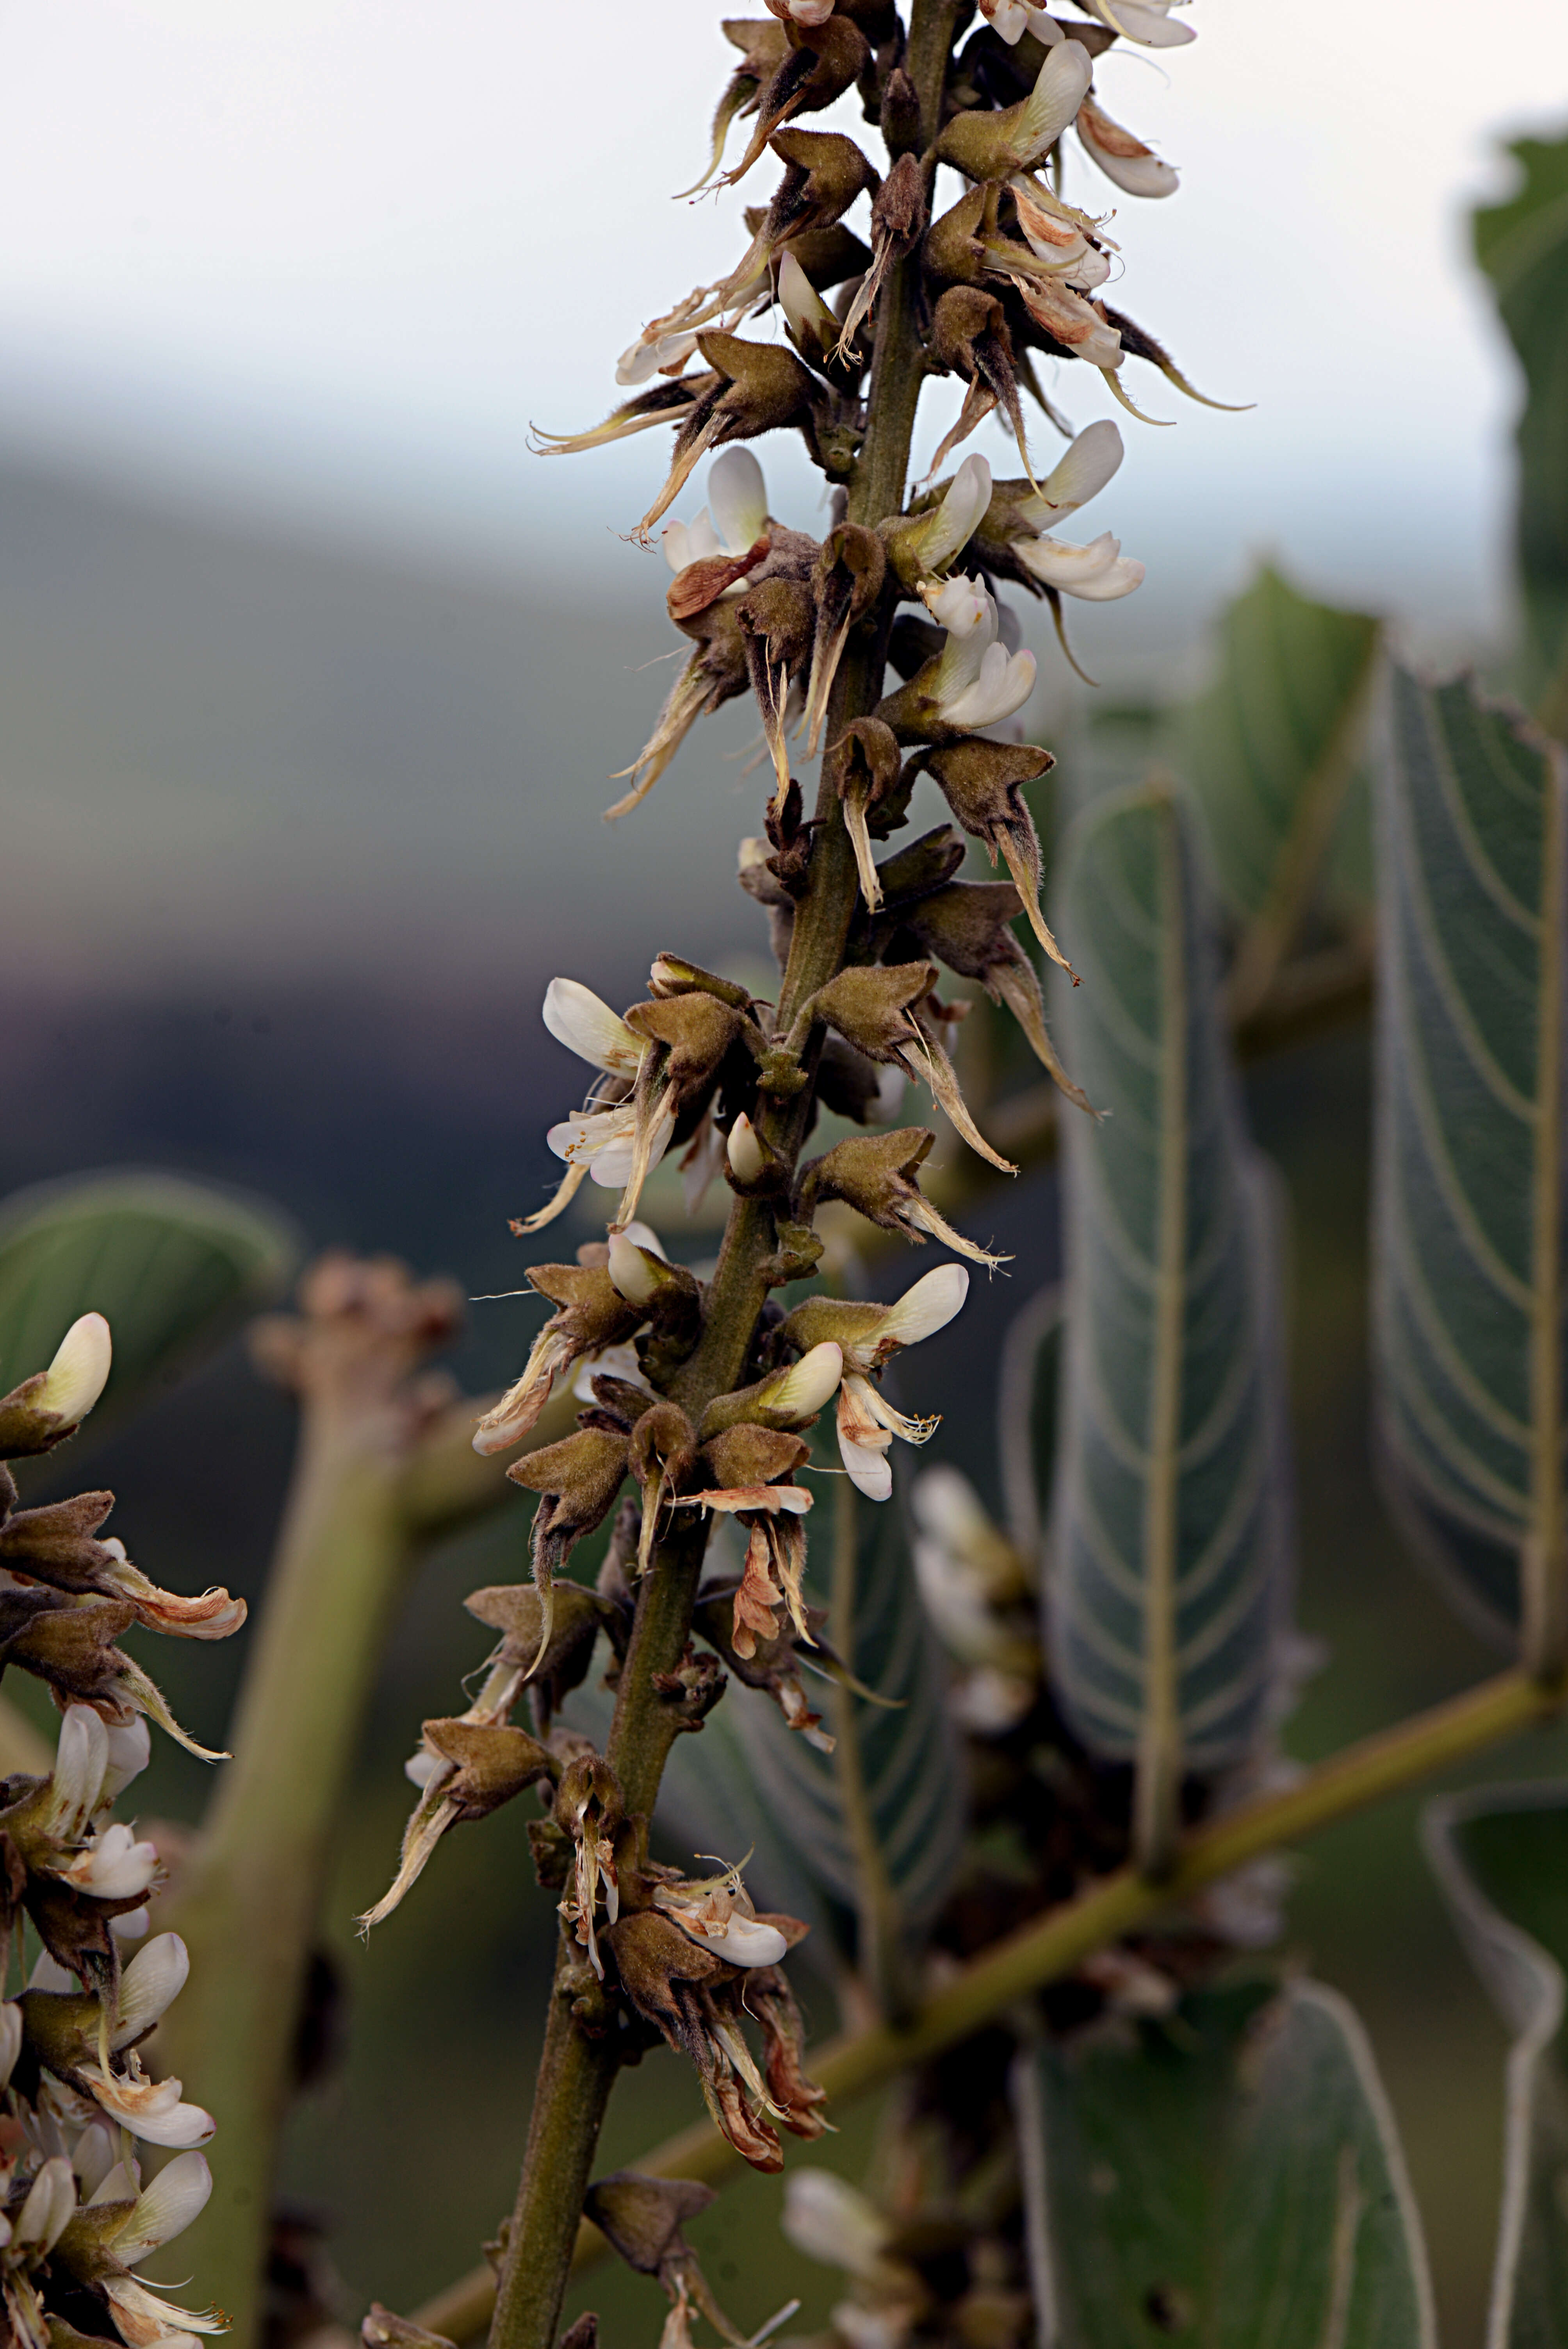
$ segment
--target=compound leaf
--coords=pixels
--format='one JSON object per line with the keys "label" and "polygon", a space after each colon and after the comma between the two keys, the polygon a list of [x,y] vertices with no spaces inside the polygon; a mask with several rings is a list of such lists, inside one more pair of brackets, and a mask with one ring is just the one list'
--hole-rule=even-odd
{"label": "compound leaf", "polygon": [[1467,1950],[1514,2041],[1508,2061],[1502,2201],[1487,2339],[1488,2349],[1561,2349],[1568,2340],[1568,2088],[1564,1970],[1568,1965],[1568,1785],[1541,1783],[1478,1789],[1429,1805],[1423,1819],[1424,1846]]}
{"label": "compound leaf", "polygon": [[1435,688],[1396,670],[1392,756],[1379,792],[1380,978],[1376,1092],[1374,1333],[1380,1461],[1387,1495],[1413,1546],[1438,1568],[1462,1609],[1491,1636],[1511,1641],[1522,1627],[1532,1656],[1549,1657],[1568,1635],[1563,1551],[1564,882],[1568,761],[1462,679]]}
{"label": "compound leaf", "polygon": [[1274,1997],[1255,1984],[1192,1994],[1171,2018],[1022,2058],[1016,2096],[1030,2256],[1042,2349],[1156,2349],[1172,2338],[1227,2349],[1432,2349],[1435,2334],[1422,2238],[1391,2119],[1361,2024],[1338,1993],[1305,1981]]}
{"label": "compound leaf", "polygon": [[1060,988],[1057,1009],[1065,1050],[1101,1118],[1064,1121],[1066,1340],[1049,1561],[1047,1653],[1073,1730],[1098,1754],[1138,1761],[1142,1783],[1162,1776],[1167,1806],[1182,1768],[1212,1768],[1240,1757],[1256,1737],[1274,1682],[1290,1575],[1290,1526],[1284,1489],[1284,1381],[1272,1200],[1262,1167],[1246,1138],[1217,1005],[1213,931],[1188,823],[1174,794],[1156,783],[1103,801],[1077,821],[1064,846],[1056,921],[1083,985]]}
{"label": "compound leaf", "polygon": [[1243,1016],[1263,998],[1332,867],[1341,885],[1353,868],[1353,849],[1343,836],[1381,630],[1377,618],[1310,600],[1267,565],[1222,616],[1220,672],[1211,688],[1185,711],[1177,734],[1180,768],[1202,807],[1222,895],[1241,933],[1229,984],[1233,1011]]}

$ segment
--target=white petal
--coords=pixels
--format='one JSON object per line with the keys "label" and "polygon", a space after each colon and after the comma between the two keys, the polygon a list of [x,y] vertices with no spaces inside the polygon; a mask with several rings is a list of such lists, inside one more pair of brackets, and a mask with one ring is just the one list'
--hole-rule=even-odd
{"label": "white petal", "polygon": [[198,2106],[181,2101],[181,2082],[169,2079],[151,2085],[106,2077],[96,2067],[82,2075],[98,2104],[139,2140],[180,2150],[208,2142],[216,2132],[211,2116]]}
{"label": "white petal", "polygon": [[1078,134],[1088,156],[1115,185],[1134,197],[1158,199],[1176,193],[1181,181],[1176,170],[1103,117],[1103,128],[1117,133],[1139,148],[1137,153],[1122,153],[1096,133],[1099,128],[1086,110],[1078,117]]}
{"label": "white petal", "polygon": [[1171,20],[1159,6],[1143,5],[1143,0],[1086,0],[1086,5],[1106,24],[1135,43],[1150,47],[1171,47],[1189,43],[1197,36],[1191,26]]}
{"label": "white petal", "polygon": [[966,1268],[952,1263],[937,1267],[919,1279],[892,1306],[878,1327],[875,1342],[879,1354],[891,1346],[906,1346],[922,1341],[947,1325],[963,1308],[971,1282]]}
{"label": "white petal", "polygon": [[650,1226],[640,1220],[633,1220],[624,1226],[619,1237],[627,1240],[658,1257],[662,1261],[669,1262],[668,1255],[660,1238]]}
{"label": "white petal", "polygon": [[963,641],[986,620],[989,598],[976,579],[963,574],[946,580],[939,588],[929,586],[923,590],[923,598],[932,617],[954,637]]}
{"label": "white petal", "polygon": [[734,556],[746,553],[763,533],[767,519],[766,481],[760,463],[749,449],[736,446],[724,450],[710,466],[707,482],[709,508],[723,551]]}
{"label": "white petal", "polygon": [[23,2036],[23,2016],[21,2008],[15,2001],[0,2004],[0,2089],[8,2082],[21,2051]]}
{"label": "white petal", "polygon": [[696,1921],[673,1908],[665,1912],[689,1938],[737,1967],[754,1968],[776,1965],[787,1952],[789,1944],[779,1930],[757,1920],[734,1914],[724,1927],[715,1930],[701,1930]]}
{"label": "white petal", "polygon": [[781,2230],[790,2244],[807,2257],[861,2276],[872,2276],[892,2230],[890,2224],[861,2191],[836,2175],[821,2168],[792,2168],[786,2177]]}
{"label": "white petal", "polygon": [[135,1941],[146,1935],[150,1925],[150,1909],[144,1904],[138,1909],[110,1920],[110,1930],[119,1941]]}
{"label": "white petal", "polygon": [[1036,665],[1034,654],[1025,649],[1010,656],[999,643],[987,647],[978,678],[954,701],[942,704],[942,716],[952,726],[977,729],[997,724],[1025,705],[1034,689]]}
{"label": "white petal", "polygon": [[165,1931],[146,1943],[126,1970],[121,1981],[118,2013],[112,2043],[117,2049],[124,2046],[156,2023],[179,1995],[189,1977],[190,1961],[186,1946],[179,1934]]}
{"label": "white petal", "polygon": [[46,2251],[51,2248],[67,2223],[77,2206],[77,2182],[69,2163],[63,2156],[57,2156],[45,2162],[35,2179],[15,2223],[13,2239],[17,2244],[37,2242]]}
{"label": "white petal", "polygon": [[1114,421],[1100,419],[1078,433],[1042,485],[1041,498],[1026,501],[1022,511],[1037,528],[1047,526],[1086,504],[1108,484],[1122,464],[1125,450],[1121,433]]}
{"label": "white petal", "polygon": [[590,988],[570,978],[556,978],[551,981],[544,999],[542,1016],[547,1030],[559,1041],[583,1059],[608,1072],[635,1075],[644,1046],[621,1019]]}
{"label": "white petal", "polygon": [[46,1951],[42,1952],[31,1971],[26,1985],[28,1989],[55,1992],[81,1993],[81,1984],[75,1975]]}
{"label": "white petal", "polygon": [[854,1442],[846,1436],[841,1427],[838,1439],[841,1460],[851,1483],[868,1499],[880,1503],[891,1498],[892,1488],[892,1469],[886,1450]]}
{"label": "white petal", "polygon": [[416,1786],[424,1789],[442,1766],[441,1759],[421,1746],[405,1761],[403,1767],[406,1778]]}
{"label": "white petal", "polygon": [[93,1898],[113,1899],[133,1898],[150,1889],[159,1866],[156,1846],[137,1841],[129,1826],[118,1821],[106,1828],[59,1873],[67,1880]]}
{"label": "white petal", "polygon": [[[622,1134],[593,1152],[589,1167],[590,1180],[606,1189],[623,1189],[633,1173],[635,1143],[629,1109]],[[661,1113],[655,1124],[648,1162],[650,1169],[659,1164],[668,1150],[675,1128],[674,1110]]]}
{"label": "white petal", "polygon": [[[103,2172],[91,2194],[89,2207],[115,2201],[129,2201],[134,2204],[141,2193],[138,2167],[116,2158]],[[96,2122],[86,2135],[101,2139],[105,2130]],[[86,2189],[79,2159],[73,2164]]]}
{"label": "white petal", "polygon": [[1019,544],[1015,550],[1026,567],[1050,585],[1082,601],[1115,601],[1133,592],[1145,579],[1145,566],[1134,559],[1119,557],[1119,543],[1109,532],[1087,546],[1076,547],[1048,537]]}
{"label": "white petal", "polygon": [[651,1303],[658,1289],[658,1278],[645,1262],[639,1245],[627,1231],[612,1234],[608,1244],[609,1255],[608,1268],[611,1284],[618,1295],[634,1306],[645,1307]]}
{"label": "white petal", "polygon": [[838,1389],[843,1371],[843,1354],[836,1342],[828,1340],[812,1348],[778,1381],[769,1382],[768,1406],[802,1416],[820,1410]]}
{"label": "white petal", "polygon": [[138,1714],[130,1723],[108,1727],[108,1762],[100,1800],[107,1804],[148,1766],[150,1757],[150,1738],[149,1723],[144,1716]]}
{"label": "white petal", "polygon": [[921,543],[923,560],[934,570],[942,570],[969,540],[987,509],[992,492],[992,477],[987,460],[978,453],[970,455],[959,468],[934,519],[928,533],[923,533]]}
{"label": "white petal", "polygon": [[1051,50],[1026,104],[1021,125],[1021,163],[1026,167],[1041,159],[1073,120],[1092,80],[1092,62],[1082,44],[1068,37]]}
{"label": "white petal", "polygon": [[874,1103],[868,1106],[868,1123],[891,1126],[901,1113],[909,1081],[903,1071],[892,1066],[883,1066],[877,1070],[877,1091]]}
{"label": "white petal", "polygon": [[198,2150],[183,2152],[167,2165],[141,2195],[114,2244],[115,2256],[125,2265],[131,2266],[181,2234],[199,2215],[211,2195],[212,2180],[207,2162]]}
{"label": "white petal", "polygon": [[91,1410],[102,1392],[111,1367],[112,1349],[109,1324],[102,1314],[91,1312],[79,1317],[67,1331],[48,1368],[43,1388],[37,1392],[33,1407],[57,1414],[66,1422],[76,1424]]}
{"label": "white petal", "polygon": [[670,571],[678,574],[694,559],[688,548],[689,533],[687,525],[677,520],[669,523],[661,533],[661,541]]}
{"label": "white petal", "polygon": [[666,368],[678,368],[696,347],[696,333],[681,331],[650,338],[641,336],[621,355],[616,366],[615,381],[621,386],[634,386],[647,381],[655,372]]}
{"label": "white petal", "polygon": [[583,1358],[573,1381],[572,1392],[576,1399],[587,1404],[593,1404],[593,1380],[601,1375],[611,1376],[627,1384],[650,1392],[634,1345],[628,1343],[606,1348],[596,1354]]}
{"label": "white petal", "polygon": [[[120,2161],[119,2134],[104,2117],[93,2120],[77,2137],[72,2154],[73,2166],[79,2181],[80,2199],[85,2201],[97,2199],[103,2183],[124,2166]],[[132,2187],[133,2195],[140,2189]]]}
{"label": "white petal", "polygon": [[79,1837],[100,1800],[109,1754],[108,1729],[98,1713],[89,1706],[73,1702],[67,1711],[59,1731],[49,1805],[51,1822],[57,1833],[71,1840]]}

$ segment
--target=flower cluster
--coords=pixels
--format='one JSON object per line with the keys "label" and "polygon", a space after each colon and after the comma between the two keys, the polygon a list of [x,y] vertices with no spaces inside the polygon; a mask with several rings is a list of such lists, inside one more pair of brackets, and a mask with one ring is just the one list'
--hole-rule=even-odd
{"label": "flower cluster", "polygon": [[[211,2116],[184,2099],[181,2081],[150,2073],[139,2051],[185,1984],[189,1958],[177,1934],[160,1933],[124,1958],[149,1930],[148,1899],[161,1878],[157,1847],[110,1815],[116,1797],[150,1760],[149,1716],[192,1748],[147,1674],[115,1642],[134,1624],[201,1640],[224,1636],[243,1621],[244,1605],[219,1589],[189,1600],[158,1588],[131,1565],[119,1541],[96,1538],[112,1498],[100,1492],[24,1510],[8,1467],[0,1467],[0,1660],[46,1680],[63,1713],[53,1771],[44,1777],[15,1774],[0,1783],[0,1939],[17,1951],[30,1927],[40,1949],[25,1988],[0,2006],[0,2289],[10,2338],[36,2349],[94,2334],[142,2349],[194,2349],[194,2334],[223,2329],[221,2316],[181,2310],[134,2272],[199,2215],[211,2189],[201,2147],[214,2134]],[[0,1399],[0,1449],[9,1460],[50,1451],[73,1433],[100,1395],[111,1366],[108,1324],[93,1313],[74,1323],[50,1366]],[[146,2185],[131,2141],[177,2153]]]}

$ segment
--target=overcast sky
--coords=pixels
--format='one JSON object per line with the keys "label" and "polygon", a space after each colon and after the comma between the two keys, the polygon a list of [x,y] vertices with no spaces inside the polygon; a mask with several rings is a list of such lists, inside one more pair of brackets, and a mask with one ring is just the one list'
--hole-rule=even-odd
{"label": "overcast sky", "polygon": [[[692,205],[669,201],[697,171],[710,106],[728,66],[714,0],[5,0],[0,36],[0,440],[77,450],[171,481],[479,543],[512,564],[577,564],[634,584],[652,560],[621,545],[659,458],[651,437],[608,456],[543,462],[527,453],[527,424],[585,424],[611,404],[613,360],[641,322],[736,254],[739,203],[767,195],[770,161],[736,195]],[[1515,0],[1504,16],[1449,0],[1322,10],[1263,0],[1194,0],[1198,42],[1174,53],[1115,55],[1099,69],[1101,100],[1182,168],[1181,192],[1159,204],[1119,198],[1120,305],[1166,340],[1202,389],[1257,407],[1239,418],[1191,408],[1142,369],[1144,404],[1178,429],[1129,427],[1130,463],[1093,518],[1150,560],[1154,599],[1231,578],[1257,549],[1281,550],[1320,589],[1402,603],[1418,617],[1475,625],[1496,608],[1512,375],[1466,262],[1465,204],[1501,187],[1498,135],[1568,124],[1568,8],[1562,0]],[[1108,404],[1085,368],[1064,368],[1059,397],[1080,423]],[[774,503],[809,524],[816,485],[786,460]],[[1075,153],[1068,193],[1104,210],[1116,193]]]}

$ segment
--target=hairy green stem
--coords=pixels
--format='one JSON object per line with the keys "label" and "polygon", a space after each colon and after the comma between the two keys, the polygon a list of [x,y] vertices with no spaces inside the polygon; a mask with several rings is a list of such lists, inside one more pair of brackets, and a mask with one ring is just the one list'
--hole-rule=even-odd
{"label": "hairy green stem", "polygon": [[[961,2043],[1017,2001],[1070,1972],[1088,1956],[1235,1869],[1403,1790],[1554,1715],[1568,1701],[1568,1682],[1547,1686],[1518,1669],[1356,1744],[1312,1768],[1290,1789],[1259,1798],[1193,1830],[1182,1841],[1171,1876],[1156,1886],[1128,1868],[1091,1882],[1077,1897],[1016,1931],[971,1961],[903,2029],[882,2024],[831,2043],[810,2055],[811,2073],[835,2101],[872,2090],[903,2070]],[[640,2173],[714,2181],[735,2166],[739,2157],[707,2123],[701,2122],[637,2160]],[[476,2269],[416,2311],[414,2321],[460,2344],[477,2337],[488,2321],[496,2292],[489,2270]],[[584,2220],[579,2231],[574,2264],[583,2268],[604,2253],[604,2238]]]}
{"label": "hairy green stem", "polygon": [[[552,2349],[614,2060],[607,2042],[587,2048],[571,2023],[564,1990],[574,1959],[564,1944],[558,1961],[550,2033],[536,2086],[532,2120],[491,2333],[492,2349]],[[685,1525],[660,1543],[641,1587],[607,1751],[629,1813],[652,1814],[674,1727],[654,1678],[675,1668],[685,1647],[702,1568],[706,1528]],[[871,525],[901,510],[923,363],[916,330],[917,263],[910,258],[895,267],[880,307],[866,428],[848,503],[851,520]],[[766,1261],[777,1247],[771,1212],[763,1202],[738,1197],[732,1203],[698,1346],[673,1385],[674,1397],[696,1421],[709,1400],[740,1382],[768,1292]],[[799,1008],[840,969],[857,897],[857,868],[837,798],[822,788],[806,892],[799,904],[778,1010],[778,1031],[786,1034]],[[906,66],[916,84],[927,140],[935,138],[957,0],[914,0]],[[851,648],[836,678],[828,725],[830,740],[846,719],[871,709],[880,693],[879,647]],[[805,1133],[811,1096],[810,1088],[768,1106],[761,1122],[768,1141],[793,1166]],[[804,1066],[813,1069],[820,1036],[809,1044]]]}

